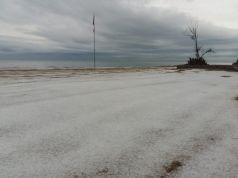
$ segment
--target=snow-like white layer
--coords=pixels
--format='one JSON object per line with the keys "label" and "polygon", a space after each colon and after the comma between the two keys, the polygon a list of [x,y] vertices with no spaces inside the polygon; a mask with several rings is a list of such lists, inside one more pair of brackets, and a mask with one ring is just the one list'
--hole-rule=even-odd
{"label": "snow-like white layer", "polygon": [[[238,173],[238,102],[234,98],[238,93],[238,73],[192,70],[180,73],[172,72],[146,72],[118,74],[105,74],[53,79],[49,78],[14,79],[1,79],[0,84],[0,178],[57,178],[78,177],[119,177],[153,177],[165,175],[164,166],[176,160],[182,162],[183,166],[173,172],[169,176],[188,178],[204,178],[208,177],[221,178],[227,177],[236,178]],[[230,78],[220,77],[228,74]]]}

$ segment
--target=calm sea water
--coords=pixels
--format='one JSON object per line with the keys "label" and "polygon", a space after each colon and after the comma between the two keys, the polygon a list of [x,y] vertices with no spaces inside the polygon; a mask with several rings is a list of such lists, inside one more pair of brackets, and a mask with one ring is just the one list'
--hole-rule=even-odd
{"label": "calm sea water", "polygon": [[[85,60],[79,59],[81,60],[72,59],[74,60],[66,59],[65,60],[61,59],[60,60],[54,59],[50,60],[50,59],[45,60],[27,59],[0,59],[0,69],[38,69],[59,68],[80,68],[93,67],[93,60]],[[96,66],[99,67],[137,67],[158,66],[168,66],[182,64],[186,63],[186,60],[176,60],[168,59],[164,60],[148,59],[140,59],[138,60],[134,59],[128,60],[130,59],[114,59],[110,60],[108,59],[102,60],[104,59],[98,59],[96,62]],[[233,61],[229,61],[221,60],[217,61],[211,60],[213,61],[208,61],[209,63],[214,64],[231,64],[232,62]]]}

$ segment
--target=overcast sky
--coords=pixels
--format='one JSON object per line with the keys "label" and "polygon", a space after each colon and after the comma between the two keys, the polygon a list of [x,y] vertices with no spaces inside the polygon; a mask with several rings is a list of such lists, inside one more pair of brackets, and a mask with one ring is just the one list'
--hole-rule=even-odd
{"label": "overcast sky", "polygon": [[96,17],[97,51],[101,53],[107,53],[117,57],[121,57],[140,56],[146,58],[189,56],[192,52],[192,41],[185,36],[187,26],[195,23],[199,24],[200,43],[206,47],[212,47],[217,51],[216,56],[224,58],[235,58],[238,54],[238,0],[0,0],[0,54],[19,53],[89,53],[93,50],[92,14],[95,13]]}

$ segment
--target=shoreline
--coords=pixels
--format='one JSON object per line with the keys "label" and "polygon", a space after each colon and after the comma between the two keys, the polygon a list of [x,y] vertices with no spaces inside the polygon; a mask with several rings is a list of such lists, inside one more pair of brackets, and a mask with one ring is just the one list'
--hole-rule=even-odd
{"label": "shoreline", "polygon": [[178,64],[177,69],[203,69],[207,70],[220,71],[227,71],[238,72],[238,66],[236,65],[208,65],[210,64],[206,65],[189,65],[185,64],[183,65],[179,65]]}
{"label": "shoreline", "polygon": [[95,74],[117,73],[119,73],[138,72],[151,71],[172,70],[177,70],[176,66],[158,66],[156,67],[100,67],[95,69],[93,68],[62,68],[42,69],[0,69],[0,78],[25,77],[65,77],[82,75]]}
{"label": "shoreline", "polygon": [[99,67],[95,69],[93,68],[45,68],[47,69],[40,68],[42,69],[35,68],[29,69],[31,68],[24,68],[4,69],[0,69],[0,78],[22,78],[43,77],[50,77],[54,78],[67,77],[71,77],[83,75],[98,74],[119,73],[139,72],[154,71],[167,71],[171,70],[176,72],[180,72],[184,70],[199,69],[213,71],[221,71],[238,72],[238,66],[230,65],[217,65],[211,64],[213,65],[199,66],[190,66],[185,64],[183,65],[178,65],[162,66],[140,67]]}

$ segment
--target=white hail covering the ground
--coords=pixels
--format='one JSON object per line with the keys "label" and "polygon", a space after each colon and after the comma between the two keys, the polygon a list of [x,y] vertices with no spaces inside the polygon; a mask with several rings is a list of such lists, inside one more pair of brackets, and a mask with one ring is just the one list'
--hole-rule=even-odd
{"label": "white hail covering the ground", "polygon": [[[42,78],[0,79],[0,178],[51,178],[102,177],[154,177],[158,176],[185,178],[238,178],[238,102],[234,99],[238,94],[238,73],[218,71],[189,70],[181,73],[169,71],[154,71],[113,74],[93,74],[84,76],[65,78]],[[164,167],[174,161],[180,161],[182,166],[168,174]],[[225,75],[232,77],[220,77]]]}

